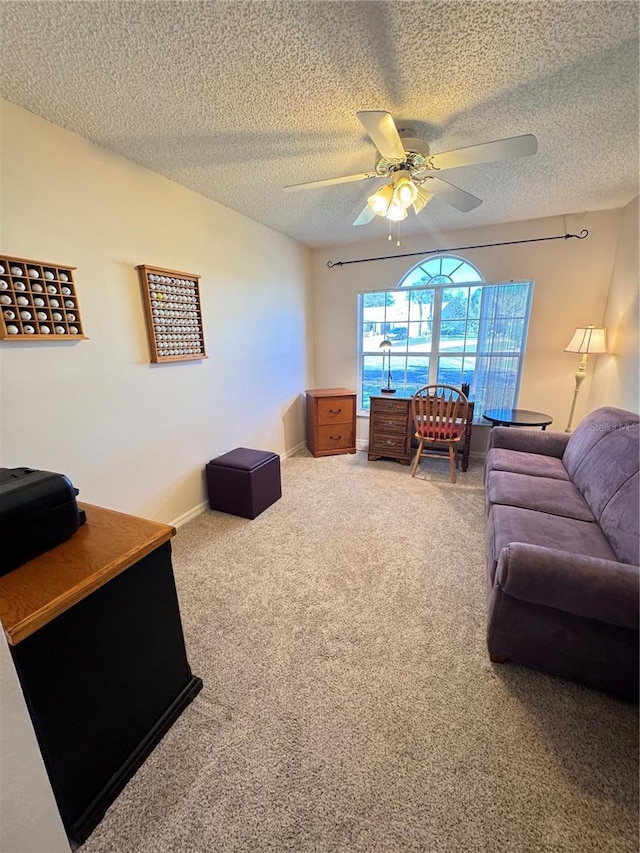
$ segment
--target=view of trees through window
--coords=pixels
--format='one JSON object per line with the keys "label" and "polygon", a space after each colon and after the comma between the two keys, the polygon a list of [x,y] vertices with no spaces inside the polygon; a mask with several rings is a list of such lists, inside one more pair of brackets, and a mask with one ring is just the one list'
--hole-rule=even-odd
{"label": "view of trees through window", "polygon": [[[486,284],[478,270],[468,262],[454,256],[439,256],[420,263],[407,274],[394,290],[359,294],[360,337],[359,344],[359,397],[361,410],[370,410],[370,395],[379,394],[391,369],[392,385],[399,393],[411,395],[424,384],[443,383],[458,387],[464,382],[470,385],[470,398],[476,401],[476,418],[481,419],[482,411],[488,408],[509,408],[516,405],[532,290],[531,282],[512,282],[501,284]],[[384,351],[379,347],[383,340],[390,341],[391,349]]]}

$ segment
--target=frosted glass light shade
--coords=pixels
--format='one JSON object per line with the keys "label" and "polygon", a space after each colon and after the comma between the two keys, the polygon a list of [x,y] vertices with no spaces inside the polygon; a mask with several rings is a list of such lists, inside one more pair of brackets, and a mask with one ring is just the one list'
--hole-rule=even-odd
{"label": "frosted glass light shade", "polygon": [[583,328],[577,328],[568,344],[565,348],[564,352],[588,353],[607,353],[606,340],[606,329],[590,326]]}
{"label": "frosted glass light shade", "polygon": [[386,214],[393,197],[393,187],[390,183],[389,185],[385,185],[379,189],[371,196],[367,200],[368,204],[375,214],[384,217]]}
{"label": "frosted glass light shade", "polygon": [[396,202],[395,198],[388,207],[386,214],[386,218],[391,221],[403,221],[407,216],[407,208]]}
{"label": "frosted glass light shade", "polygon": [[409,177],[403,176],[396,181],[394,192],[394,201],[405,209],[411,206],[416,200],[418,196],[418,188]]}

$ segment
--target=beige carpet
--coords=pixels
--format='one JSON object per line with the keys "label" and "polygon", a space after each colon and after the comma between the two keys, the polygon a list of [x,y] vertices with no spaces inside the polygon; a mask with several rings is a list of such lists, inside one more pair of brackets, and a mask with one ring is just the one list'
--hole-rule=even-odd
{"label": "beige carpet", "polygon": [[193,672],[204,679],[204,689],[161,742],[81,849],[85,853],[217,853],[240,851],[465,853],[535,851],[638,851],[638,709],[611,697],[525,668],[490,664],[485,649],[485,569],[482,474],[478,464],[450,485],[445,460],[426,460],[413,481],[407,468],[390,461],[370,463],[360,454],[313,460],[307,453],[282,461],[283,499],[253,521],[208,511],[181,529],[174,541],[174,564],[189,657]]}

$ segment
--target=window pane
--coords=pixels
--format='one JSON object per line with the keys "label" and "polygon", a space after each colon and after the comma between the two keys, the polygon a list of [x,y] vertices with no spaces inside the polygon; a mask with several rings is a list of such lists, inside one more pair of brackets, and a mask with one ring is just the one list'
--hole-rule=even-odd
{"label": "window pane", "polygon": [[[463,382],[470,384],[470,397],[475,403],[475,420],[482,423],[482,414],[487,408],[516,406],[523,351],[528,322],[532,285],[528,281],[498,285],[473,284],[466,286],[457,283],[425,287],[425,280],[455,282],[458,272],[464,273],[464,281],[484,281],[479,271],[462,259],[451,256],[438,256],[424,261],[413,269],[394,291],[365,294],[360,295],[362,350],[359,354],[361,369],[360,383],[362,409],[370,409],[370,394],[380,394],[387,383],[388,362],[378,346],[385,337],[391,342],[391,386],[400,393],[411,394],[424,385],[436,381],[458,386]],[[408,282],[414,282],[414,288],[407,287]],[[437,327],[433,317],[440,318]]]}
{"label": "window pane", "polygon": [[485,281],[479,270],[469,262],[459,256],[445,255],[437,255],[421,262],[408,272],[405,278],[398,284],[398,288],[407,288],[429,284],[445,284],[451,281],[463,283],[470,282],[480,282]]}
{"label": "window pane", "polygon": [[432,320],[412,322],[409,325],[409,348],[413,351],[429,351],[431,346],[432,336]]}
{"label": "window pane", "polygon": [[482,293],[482,287],[474,287],[469,289],[470,294],[468,314],[470,318],[480,318],[480,312]]}
{"label": "window pane", "polygon": [[458,387],[462,380],[462,375],[463,359],[460,357],[440,357],[438,360],[437,382]]}
{"label": "window pane", "polygon": [[499,286],[497,295],[498,297],[496,309],[496,316],[505,317],[522,317],[526,312],[528,301],[528,295],[527,288],[523,288],[522,283],[516,283]]}
{"label": "window pane", "polygon": [[452,281],[462,283],[479,281],[483,281],[482,276],[474,269],[469,265],[466,264],[451,274]]}
{"label": "window pane", "polygon": [[407,359],[406,376],[406,387],[409,392],[413,393],[419,388],[429,383],[429,370],[430,360],[428,356],[420,356],[410,353]]}
{"label": "window pane", "polygon": [[391,342],[393,351],[401,350],[406,352],[408,336],[408,324],[392,323],[386,333],[386,338]]}
{"label": "window pane", "polygon": [[401,285],[403,287],[413,287],[428,284],[430,276],[425,270],[420,267],[416,267],[408,273],[407,277],[403,281]]}
{"label": "window pane", "polygon": [[[362,383],[362,408],[369,410],[370,406],[369,394],[379,394],[382,386],[383,388],[383,375],[382,356],[363,356]],[[384,384],[386,384],[386,374],[384,377]]]}
{"label": "window pane", "polygon": [[461,381],[466,383],[472,386],[473,382],[476,364],[476,359],[474,358],[465,357],[463,360],[463,367]]}
{"label": "window pane", "polygon": [[386,292],[374,292],[362,294],[363,300],[363,307],[362,311],[363,323],[371,327],[375,330],[381,328],[388,314],[392,309],[396,300],[396,294],[384,291]]}
{"label": "window pane", "polygon": [[440,344],[440,349],[450,351],[464,351],[465,341],[466,321],[444,321],[441,323]]}
{"label": "window pane", "polygon": [[492,408],[513,408],[516,404],[516,394],[520,359],[516,357],[498,356],[478,356],[475,374],[474,395],[476,400],[481,401],[482,411],[477,413],[480,417],[482,412]]}

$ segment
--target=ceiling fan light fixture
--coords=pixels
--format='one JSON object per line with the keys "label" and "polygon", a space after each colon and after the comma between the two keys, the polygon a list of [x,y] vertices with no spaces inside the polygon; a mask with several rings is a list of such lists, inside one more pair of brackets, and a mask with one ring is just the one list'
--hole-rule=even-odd
{"label": "ceiling fan light fixture", "polygon": [[386,216],[389,207],[393,200],[394,190],[393,184],[389,184],[383,186],[367,199],[367,203],[376,215],[384,217]]}
{"label": "ceiling fan light fixture", "polygon": [[406,210],[415,202],[418,197],[419,189],[409,175],[403,175],[395,181],[394,195],[394,200]]}
{"label": "ceiling fan light fixture", "polygon": [[386,218],[391,221],[403,221],[407,216],[407,207],[405,207],[394,199],[389,205],[386,214]]}

